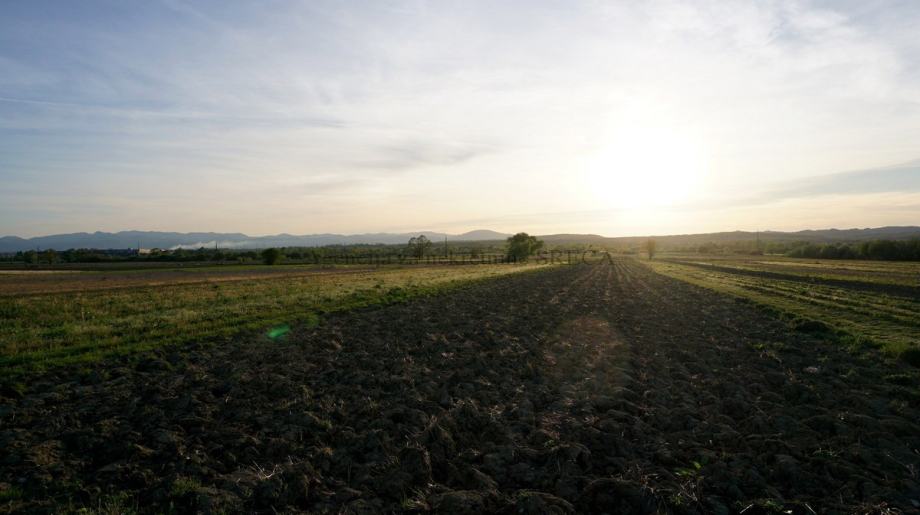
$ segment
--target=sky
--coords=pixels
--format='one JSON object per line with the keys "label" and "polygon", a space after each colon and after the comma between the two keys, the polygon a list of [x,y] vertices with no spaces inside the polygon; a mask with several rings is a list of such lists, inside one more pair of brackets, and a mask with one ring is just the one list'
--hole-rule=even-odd
{"label": "sky", "polygon": [[507,232],[604,234],[610,236],[744,230],[785,230],[920,224],[920,1],[539,1],[465,2],[181,1],[0,2],[0,235],[32,236],[81,231],[147,230],[241,232],[253,235],[436,230],[456,233],[483,228]]}

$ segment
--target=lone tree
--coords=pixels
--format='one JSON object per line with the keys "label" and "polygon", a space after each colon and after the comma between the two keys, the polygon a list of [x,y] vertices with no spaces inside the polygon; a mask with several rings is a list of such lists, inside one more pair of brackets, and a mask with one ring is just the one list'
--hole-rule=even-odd
{"label": "lone tree", "polygon": [[652,239],[648,239],[645,244],[645,249],[648,255],[649,260],[653,259],[656,253],[657,249],[657,244],[656,240]]}
{"label": "lone tree", "polygon": [[283,256],[280,250],[276,248],[269,248],[264,250],[263,250],[261,254],[263,261],[266,265],[274,265],[280,263],[283,257]]}
{"label": "lone tree", "polygon": [[410,238],[407,246],[410,255],[419,259],[425,256],[432,246],[432,242],[424,235],[418,235],[420,236]]}
{"label": "lone tree", "polygon": [[508,247],[507,252],[508,258],[514,261],[526,261],[532,255],[538,251],[543,247],[543,242],[535,237],[522,232],[506,239]]}

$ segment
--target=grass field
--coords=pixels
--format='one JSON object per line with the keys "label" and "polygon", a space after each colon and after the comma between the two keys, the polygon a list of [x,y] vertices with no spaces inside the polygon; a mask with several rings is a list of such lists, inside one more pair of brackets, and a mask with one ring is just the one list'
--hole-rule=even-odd
{"label": "grass field", "polygon": [[393,302],[475,280],[534,269],[537,265],[473,265],[430,267],[339,267],[331,269],[312,266],[228,266],[186,269],[0,274],[0,372],[7,377],[56,365],[93,361],[108,355],[138,351],[168,344],[227,337],[243,331],[256,331],[315,319],[323,313],[372,304]]}
{"label": "grass field", "polygon": [[861,261],[848,262],[824,260],[796,259],[767,256],[718,257],[694,255],[664,255],[652,262],[642,261],[657,272],[718,291],[746,298],[795,318],[806,329],[835,332],[849,342],[866,343],[879,346],[888,354],[903,356],[912,362],[918,359],[920,349],[920,263]]}
{"label": "grass field", "polygon": [[308,265],[277,265],[273,266],[255,265],[173,267],[148,266],[129,269],[122,268],[118,262],[107,268],[98,267],[92,270],[75,270],[67,268],[56,268],[45,270],[14,270],[0,271],[0,296],[18,296],[37,293],[80,292],[154,286],[168,286],[184,284],[231,282],[249,280],[311,276],[323,274],[342,274],[358,271],[373,271],[374,267],[353,265],[322,266]]}

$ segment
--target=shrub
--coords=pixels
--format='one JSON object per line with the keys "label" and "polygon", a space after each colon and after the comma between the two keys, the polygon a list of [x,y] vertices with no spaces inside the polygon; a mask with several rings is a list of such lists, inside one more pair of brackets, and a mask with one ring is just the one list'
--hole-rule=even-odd
{"label": "shrub", "polygon": [[283,256],[280,250],[276,248],[269,248],[264,250],[263,250],[261,254],[263,261],[266,265],[274,265],[280,263],[283,257]]}
{"label": "shrub", "polygon": [[657,244],[656,240],[650,238],[646,241],[644,246],[650,260],[653,259],[657,251]]}

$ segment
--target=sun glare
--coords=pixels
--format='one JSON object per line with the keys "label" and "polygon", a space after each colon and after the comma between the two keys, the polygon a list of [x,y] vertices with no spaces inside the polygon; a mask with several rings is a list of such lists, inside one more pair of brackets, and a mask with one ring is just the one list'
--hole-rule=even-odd
{"label": "sun glare", "polygon": [[587,185],[595,199],[610,208],[636,209],[674,205],[690,199],[698,188],[705,169],[705,162],[698,145],[691,139],[667,130],[651,128],[633,128],[619,132],[612,137],[609,145],[597,152],[589,161]]}

